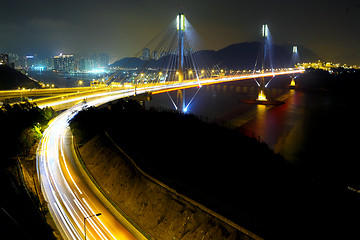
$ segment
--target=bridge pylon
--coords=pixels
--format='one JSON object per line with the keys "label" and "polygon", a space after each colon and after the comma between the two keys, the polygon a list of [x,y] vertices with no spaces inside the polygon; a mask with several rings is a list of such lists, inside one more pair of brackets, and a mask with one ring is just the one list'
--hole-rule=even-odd
{"label": "bridge pylon", "polygon": [[[296,64],[298,64],[299,60],[298,47],[295,45],[293,45],[292,50],[292,58],[290,63],[290,67],[293,68],[295,67],[296,69]],[[291,81],[289,85],[289,88],[293,88],[292,89],[297,87],[296,85],[295,78],[298,77],[294,75],[290,75],[291,79]]]}
{"label": "bridge pylon", "polygon": [[[185,22],[185,16],[182,11],[180,11],[177,17],[177,21],[178,41],[178,69],[177,74],[178,72],[178,81],[181,82],[184,80],[184,34],[186,27]],[[177,92],[177,96],[178,110],[182,112],[185,107],[185,94],[184,90],[178,90]]]}
{"label": "bridge pylon", "polygon": [[177,22],[178,40],[178,78],[179,82],[182,82],[184,78],[184,70],[183,72],[184,64],[184,34],[186,26],[185,25],[185,16],[182,11],[178,14],[177,18]]}
{"label": "bridge pylon", "polygon": [[[268,26],[267,24],[263,24],[262,27],[261,36],[262,34],[261,53],[261,58],[262,56],[261,62],[262,62],[261,67],[261,71],[262,75],[265,71],[264,70],[266,54],[266,48],[267,40],[269,33]],[[260,101],[267,101],[265,90],[266,86],[264,77],[261,77],[259,83],[258,97],[257,100]]]}

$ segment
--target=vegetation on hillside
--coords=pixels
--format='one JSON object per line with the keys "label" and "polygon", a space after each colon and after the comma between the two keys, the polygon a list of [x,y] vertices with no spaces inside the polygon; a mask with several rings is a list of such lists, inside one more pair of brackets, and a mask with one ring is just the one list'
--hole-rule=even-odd
{"label": "vegetation on hillside", "polygon": [[[304,176],[292,165],[284,160],[281,156],[274,154],[266,145],[253,138],[246,137],[236,130],[232,130],[203,122],[193,115],[169,112],[144,111],[137,103],[132,101],[120,100],[119,102],[100,109],[93,108],[79,113],[70,124],[78,141],[82,145],[96,135],[103,135],[105,130],[124,151],[128,153],[144,171],[180,192],[190,197],[241,225],[257,233],[261,232],[271,238],[277,236],[280,232],[285,235],[301,231],[298,236],[303,237],[310,233],[321,234],[333,218],[327,212],[327,206],[335,201],[343,201],[342,197],[335,195],[330,200],[325,186],[320,187]],[[347,216],[337,207],[332,209],[332,215],[340,218]],[[300,226],[306,220],[306,230]],[[324,224],[318,225],[321,220]]]}
{"label": "vegetation on hillside", "polygon": [[[327,146],[320,140],[308,149],[317,148],[325,150],[309,156],[298,156],[311,159],[306,171],[287,162],[280,156],[273,153],[266,145],[253,138],[246,137],[238,131],[203,122],[193,115],[169,112],[144,111],[136,102],[123,100],[98,109],[92,108],[77,115],[71,124],[78,143],[83,144],[97,135],[104,136],[105,130],[126,153],[130,155],[143,170],[168,185],[243,226],[268,238],[282,239],[278,234],[283,234],[291,239],[309,238],[313,239],[340,234],[343,239],[344,235],[359,236],[354,230],[359,221],[352,221],[360,212],[356,190],[350,191],[343,185],[308,175],[315,167],[327,170],[330,163],[332,171],[328,173],[338,180],[346,166],[346,172],[356,173],[357,162],[347,157],[344,139],[337,138],[339,129],[333,129],[328,118],[335,119],[344,118],[339,125],[348,123],[348,107],[344,107],[344,100],[351,107],[357,103],[355,99],[360,71],[342,69],[334,70],[332,74],[327,71],[310,69],[296,79],[298,85],[310,93],[331,95],[336,101],[336,109],[341,108],[335,116],[328,114],[325,108],[309,117],[308,122],[320,117],[323,125],[328,127],[310,128],[321,136],[334,138],[334,144]],[[334,155],[334,148],[344,149],[339,151]],[[331,233],[327,229],[335,229]],[[351,162],[355,164],[342,164]]]}
{"label": "vegetation on hillside", "polygon": [[0,175],[2,194],[4,197],[0,198],[0,220],[2,227],[4,236],[11,236],[11,239],[53,239],[53,235],[52,230],[44,221],[46,217],[46,212],[40,203],[42,199],[36,176],[36,151],[38,143],[49,120],[56,114],[52,108],[39,109],[36,105],[26,102],[26,103],[10,105],[6,104],[0,108],[0,124],[1,128],[0,143]]}
{"label": "vegetation on hillside", "polygon": [[11,105],[7,104],[0,108],[0,126],[2,126],[2,131],[0,143],[0,151],[3,157],[13,157],[17,155],[24,156],[29,155],[31,151],[34,151],[34,143],[41,138],[43,129],[45,129],[48,122],[55,114],[55,111],[51,108],[40,109],[33,104],[28,102]]}

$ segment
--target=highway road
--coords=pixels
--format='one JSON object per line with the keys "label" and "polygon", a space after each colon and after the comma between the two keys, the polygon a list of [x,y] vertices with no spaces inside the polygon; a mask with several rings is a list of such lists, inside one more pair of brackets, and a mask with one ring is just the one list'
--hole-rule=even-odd
{"label": "highway road", "polygon": [[[87,239],[147,239],[145,233],[130,220],[122,215],[117,210],[97,188],[83,169],[79,162],[73,146],[72,137],[69,128],[69,121],[80,111],[90,106],[98,106],[116,99],[127,97],[135,94],[134,89],[128,89],[102,93],[97,93],[93,96],[87,96],[87,102],[78,104],[63,112],[49,123],[49,127],[45,131],[39,145],[37,153],[37,168],[42,190],[50,212],[60,232],[64,239],[84,239],[85,235],[84,226],[84,218],[86,218],[86,233]],[[197,86],[197,82],[186,82],[169,85],[162,85],[147,87],[137,88],[137,93],[166,91]],[[211,79],[202,82],[204,85],[237,80],[233,78]],[[66,100],[48,104],[53,107],[57,104],[67,104]],[[100,216],[93,216],[100,213]],[[40,107],[48,106],[45,104]],[[250,78],[241,78],[240,80]]]}
{"label": "highway road", "polygon": [[[51,122],[45,132],[38,148],[37,161],[38,174],[40,178],[42,190],[49,207],[52,216],[62,235],[66,239],[84,239],[84,218],[99,213],[102,215],[91,217],[86,219],[86,231],[87,239],[146,239],[141,232],[137,229],[115,210],[109,201],[102,195],[87,175],[79,163],[73,146],[71,133],[69,129],[69,120],[81,110],[89,105],[81,104],[66,111],[61,114]],[[107,98],[99,100],[93,101],[90,105],[98,105],[112,99]],[[127,93],[116,97],[124,97],[134,93]]]}

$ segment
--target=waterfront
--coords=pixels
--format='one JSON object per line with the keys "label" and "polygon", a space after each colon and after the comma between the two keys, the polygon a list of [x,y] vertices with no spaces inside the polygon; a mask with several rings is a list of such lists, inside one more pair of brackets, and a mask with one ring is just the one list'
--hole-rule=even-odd
{"label": "waterfront", "polygon": [[[356,170],[359,164],[355,160],[356,152],[355,139],[359,128],[356,122],[354,103],[332,92],[295,90],[286,88],[289,82],[287,78],[274,79],[268,90],[268,98],[284,100],[284,104],[274,106],[241,103],[241,99],[255,99],[257,93],[256,84],[253,80],[249,80],[202,87],[188,108],[188,112],[199,116],[206,121],[215,121],[238,127],[249,136],[253,136],[267,143],[271,149],[284,156],[286,160],[300,168],[312,178],[345,186],[352,185],[358,186],[360,179],[357,175]],[[147,107],[174,108],[168,95],[166,93],[153,96],[152,101],[147,103]],[[191,98],[197,89],[186,90],[187,98]],[[176,91],[170,94],[176,103]]]}
{"label": "waterfront", "polygon": [[[204,86],[200,88],[185,89],[186,99],[186,104],[191,103],[188,107],[188,113],[197,115],[205,121],[222,123],[240,128],[245,134],[258,138],[267,143],[270,148],[284,156],[286,160],[305,170],[307,174],[317,179],[322,179],[347,186],[349,185],[357,187],[360,180],[356,172],[358,165],[352,156],[356,156],[354,138],[359,129],[355,116],[356,102],[343,97],[334,92],[287,89],[290,80],[288,76],[274,78],[266,91],[269,99],[279,99],[285,102],[281,105],[261,105],[245,103],[241,100],[255,99],[257,95],[257,86],[254,80],[248,80]],[[41,81],[48,83],[54,82],[58,86],[76,86],[79,78],[90,80],[96,76],[86,75],[63,75],[51,72],[45,72],[35,77]],[[175,109],[169,95],[175,103],[177,92],[172,92],[153,95],[152,100],[146,103],[147,108]],[[85,80],[83,84],[89,84]],[[196,96],[192,98],[196,92]]]}
{"label": "waterfront", "polygon": [[[103,73],[101,74],[87,73],[59,73],[51,71],[29,71],[28,76],[46,84],[50,84],[50,87],[53,83],[55,87],[60,88],[68,88],[82,86],[90,86],[90,81],[93,80],[101,78],[107,74]],[[82,81],[80,85],[79,83],[80,79]]]}

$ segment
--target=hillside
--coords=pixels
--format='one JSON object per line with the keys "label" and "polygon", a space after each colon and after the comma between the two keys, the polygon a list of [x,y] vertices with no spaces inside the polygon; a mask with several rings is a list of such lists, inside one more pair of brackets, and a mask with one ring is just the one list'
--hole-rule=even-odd
{"label": "hillside", "polygon": [[[218,60],[219,65],[229,69],[253,69],[257,58],[259,53],[260,46],[260,42],[244,42],[230,45],[220,50],[216,51],[216,56]],[[273,44],[271,50],[272,54],[272,63],[274,68],[283,67],[289,67],[291,61],[292,55],[292,45],[279,45]],[[307,48],[302,46],[298,46],[298,49],[301,62],[306,61],[314,61],[320,59],[317,55]]]}
{"label": "hillside", "polygon": [[[211,50],[203,50],[193,53],[194,59],[197,59],[198,68],[211,68],[215,65],[226,69],[254,69],[255,63],[259,53],[260,46],[260,42],[244,42],[240,43],[235,43],[217,51]],[[139,58],[133,57],[124,58],[112,64],[111,67],[136,68],[146,67],[157,68],[163,68],[168,63],[170,58],[175,58],[175,65],[178,63],[175,55],[168,55],[156,60],[143,60]],[[292,45],[277,45],[272,45],[273,61],[273,68],[282,67],[289,67],[292,56]],[[298,50],[301,62],[316,61],[321,58],[309,49],[303,46],[298,46]],[[185,66],[191,63],[189,56],[184,56]]]}
{"label": "hillside", "polygon": [[31,239],[44,240],[50,240],[55,239],[52,232],[53,231],[45,222],[45,216],[49,219],[49,213],[45,208],[45,202],[43,199],[40,206],[39,194],[35,188],[39,189],[40,185],[33,186],[38,183],[36,176],[36,154],[37,146],[42,134],[41,131],[46,128],[47,123],[56,113],[50,108],[41,109],[30,103],[26,102],[21,104],[5,105],[0,109],[0,126],[2,126],[0,138],[0,182],[1,192],[0,205],[1,209],[0,214],[0,218],[1,232],[3,236],[12,236],[8,239],[17,240]]}
{"label": "hillside", "polygon": [[24,88],[28,89],[39,88],[41,87],[38,83],[32,80],[20,72],[10,67],[4,65],[0,65],[0,90],[12,90],[20,88]]}
{"label": "hillside", "polygon": [[220,239],[227,240],[250,239],[256,238],[256,236],[239,226],[234,227],[212,215],[195,205],[185,199],[180,195],[168,189],[145,175],[134,166],[125,155],[121,153],[106,135],[106,133],[93,138],[84,145],[80,150],[81,156],[91,174],[100,186],[120,209],[148,234],[154,239],[162,240],[171,239]]}
{"label": "hillside", "polygon": [[[120,152],[110,146],[109,140],[103,140],[105,130],[113,139],[136,163],[142,170],[183,194],[197,201],[241,226],[268,239],[319,239],[325,236],[339,234],[350,227],[341,225],[338,219],[351,218],[352,214],[350,202],[345,195],[339,194],[337,189],[319,185],[306,177],[293,166],[277,155],[273,154],[266,145],[251,138],[244,137],[241,133],[202,122],[192,115],[150,111],[143,111],[133,102],[122,101],[101,109],[91,109],[80,113],[71,124],[78,142],[84,145],[80,150],[89,169],[101,186],[125,209],[131,211],[135,219],[148,223],[148,229],[160,233],[174,224],[180,226],[172,231],[182,229],[179,218],[183,217],[180,213],[191,211],[186,207],[177,214],[172,215],[173,197],[165,201],[153,188],[147,187],[129,170],[118,166],[124,164],[119,158]],[[330,228],[337,229],[336,232],[326,232]],[[167,239],[169,235],[160,235]],[[106,174],[110,168],[112,173]],[[338,204],[342,202],[350,205]]]}

